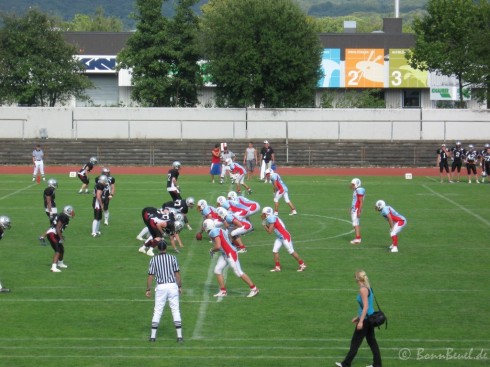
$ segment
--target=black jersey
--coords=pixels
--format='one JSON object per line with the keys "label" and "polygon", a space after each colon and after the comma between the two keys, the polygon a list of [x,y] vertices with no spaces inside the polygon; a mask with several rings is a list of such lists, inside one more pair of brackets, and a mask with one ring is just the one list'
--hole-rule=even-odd
{"label": "black jersey", "polygon": [[60,213],[53,219],[51,228],[56,228],[59,222],[60,224],[61,222],[61,232],[63,232],[66,228],[68,225],[70,220],[69,216],[64,213]]}
{"label": "black jersey", "polygon": [[169,170],[167,176],[167,188],[171,188],[172,186],[173,178],[174,180],[174,177],[177,182],[179,175],[179,171],[180,170],[173,168]]}
{"label": "black jersey", "polygon": [[51,200],[51,207],[54,208],[56,207],[55,198],[55,188],[51,187],[48,187],[44,190],[43,195],[44,206],[46,210],[48,206],[48,196]]}
{"label": "black jersey", "polygon": [[82,175],[86,175],[86,173],[91,171],[92,170],[94,166],[93,163],[89,162],[88,162],[77,172]]}
{"label": "black jersey", "polygon": [[455,160],[453,161],[460,161],[464,158],[466,154],[466,150],[464,148],[455,146],[451,150],[453,159]]}
{"label": "black jersey", "polygon": [[447,152],[447,150],[439,149],[436,151],[440,158],[440,162],[445,163],[443,162],[447,162],[448,157]]}
{"label": "black jersey", "polygon": [[466,155],[466,162],[470,164],[475,164],[478,158],[478,151],[473,149],[473,150],[468,151]]}
{"label": "black jersey", "polygon": [[174,201],[169,201],[162,204],[162,209],[168,208],[180,213],[187,214],[188,212],[188,206],[185,200],[183,199],[178,199]]}

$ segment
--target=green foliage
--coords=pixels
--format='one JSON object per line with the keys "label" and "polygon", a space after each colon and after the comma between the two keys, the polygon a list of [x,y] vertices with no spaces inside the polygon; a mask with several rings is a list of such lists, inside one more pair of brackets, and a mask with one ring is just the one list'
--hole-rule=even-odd
{"label": "green foliage", "polygon": [[122,20],[116,17],[112,16],[106,17],[104,14],[104,9],[101,7],[97,7],[94,15],[80,14],[76,14],[71,22],[68,23],[68,30],[78,32],[78,31],[93,32],[121,32],[123,29],[123,25]]}
{"label": "green foliage", "polygon": [[321,45],[314,29],[300,9],[290,1],[276,0],[265,1],[257,0],[213,0],[203,7],[202,28],[203,51],[209,61],[209,69],[217,88],[217,102],[222,105],[237,107],[249,106],[262,107],[309,107],[314,105],[314,93],[320,70]]}
{"label": "green foliage", "polygon": [[138,0],[137,30],[129,39],[126,46],[118,56],[118,67],[131,69],[133,81],[132,98],[144,106],[158,107],[179,106],[185,107],[194,106],[197,102],[197,89],[201,82],[197,62],[199,58],[198,48],[196,44],[197,30],[197,20],[190,7],[196,2],[192,0],[181,0],[177,9],[177,16],[172,20],[165,18],[161,13],[163,0]]}
{"label": "green foliage", "polygon": [[29,105],[46,106],[53,106],[66,103],[73,96],[82,100],[87,98],[84,91],[92,85],[86,76],[82,75],[84,68],[74,57],[76,53],[74,47],[67,44],[59,31],[53,27],[53,21],[47,16],[36,9],[30,9],[25,16],[19,18],[13,15],[3,15],[2,19],[4,26],[0,31],[0,101]]}
{"label": "green foliage", "polygon": [[[476,58],[473,49],[476,45],[475,39],[481,39],[481,26],[485,27],[479,19],[481,16],[479,8],[472,0],[429,0],[427,7],[427,15],[414,21],[414,30],[416,34],[416,43],[408,59],[410,65],[414,68],[433,71],[437,70],[448,76],[454,75],[459,79],[460,107],[464,107],[463,94],[464,81],[471,79],[471,75],[479,74],[482,67],[482,59]],[[488,38],[486,38],[478,49],[488,51]],[[485,73],[488,77],[488,66]],[[486,27],[488,33],[488,17]]]}
{"label": "green foliage", "polygon": [[321,107],[324,108],[385,108],[386,106],[384,99],[383,91],[379,89],[367,89],[363,90],[347,90],[341,94],[329,92],[327,91],[323,92],[321,99]]}
{"label": "green foliage", "polygon": [[[110,225],[101,227],[102,237],[90,237],[93,215],[91,195],[78,195],[80,181],[65,174],[54,176],[60,185],[55,194],[58,208],[71,203],[77,212],[65,232],[65,262],[70,267],[56,275],[49,271],[53,252],[50,246],[39,246],[37,238],[49,225],[42,204],[43,185],[32,184],[30,175],[0,175],[1,215],[9,215],[13,225],[0,242],[0,281],[13,292],[0,295],[3,322],[0,331],[2,366],[31,367],[73,366],[80,367],[174,367],[181,366],[218,367],[231,366],[262,367],[266,366],[303,367],[332,366],[347,353],[354,326],[350,321],[357,314],[355,271],[360,268],[366,271],[380,303],[389,318],[388,329],[375,330],[385,367],[421,366],[440,367],[487,366],[489,353],[488,286],[486,277],[490,256],[487,245],[490,213],[486,196],[490,185],[442,184],[433,177],[361,177],[367,195],[361,218],[362,245],[349,245],[353,235],[348,209],[353,195],[348,186],[352,177],[329,176],[283,176],[299,214],[290,218],[285,202],[280,202],[279,213],[292,235],[295,249],[309,266],[304,273],[296,273],[297,263],[281,248],[282,273],[271,273],[274,236],[264,233],[258,213],[250,218],[256,230],[244,237],[249,253],[239,255],[241,267],[260,288],[259,296],[247,299],[247,286],[228,269],[226,279],[229,295],[219,301],[212,296],[218,289],[213,272],[216,256],[210,260],[208,240],[198,241],[193,238],[202,220],[195,209],[190,211],[189,219],[194,231],[184,230],[181,237],[185,246],[177,257],[181,269],[183,293],[180,298],[185,343],[177,345],[170,311],[167,304],[158,332],[156,343],[148,343],[154,300],[144,296],[149,257],[138,252],[139,242],[134,239],[142,227],[141,210],[146,205],[157,206],[170,198],[162,187],[163,176],[118,174],[116,167],[110,167],[117,180],[117,192],[110,205]],[[232,187],[226,185],[211,185],[207,175],[189,177],[184,168],[178,182],[184,193],[212,203]],[[408,224],[399,236],[399,254],[386,251],[390,241],[387,222],[373,208],[377,199],[383,199],[407,218]],[[273,204],[271,187],[255,179],[247,182],[254,190],[253,197],[262,207]],[[366,366],[372,363],[369,347],[364,342],[355,360],[355,366]],[[486,357],[480,360],[446,359],[448,348],[459,355],[470,352],[474,359],[482,350]],[[420,348],[423,355],[436,356],[432,359],[417,359]],[[435,218],[446,218],[447,222],[435,224]]]}

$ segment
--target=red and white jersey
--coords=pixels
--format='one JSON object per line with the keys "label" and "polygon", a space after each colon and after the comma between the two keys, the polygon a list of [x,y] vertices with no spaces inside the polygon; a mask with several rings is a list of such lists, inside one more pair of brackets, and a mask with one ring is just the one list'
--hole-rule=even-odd
{"label": "red and white jersey", "polygon": [[286,240],[290,242],[291,240],[291,236],[289,232],[287,230],[283,222],[279,217],[274,215],[271,215],[266,218],[267,223],[270,224],[274,224],[274,231],[277,237],[282,240]]}
{"label": "red and white jersey", "polygon": [[219,228],[214,228],[209,232],[209,236],[213,241],[214,242],[215,237],[219,237],[220,241],[221,248],[220,250],[225,258],[228,256],[232,258],[235,262],[238,258],[237,252],[235,247],[234,247],[230,241],[226,232]]}
{"label": "red and white jersey", "polygon": [[246,171],[244,167],[237,163],[234,162],[229,165],[232,174],[239,175],[245,175],[246,173]]}
{"label": "red and white jersey", "polygon": [[249,208],[249,215],[252,214],[256,213],[259,209],[260,211],[260,204],[256,202],[242,196],[238,196],[236,201],[240,204],[248,208]]}
{"label": "red and white jersey", "polygon": [[364,199],[365,195],[365,189],[361,187],[356,188],[353,193],[352,206],[352,210],[357,210],[360,208],[361,204]]}

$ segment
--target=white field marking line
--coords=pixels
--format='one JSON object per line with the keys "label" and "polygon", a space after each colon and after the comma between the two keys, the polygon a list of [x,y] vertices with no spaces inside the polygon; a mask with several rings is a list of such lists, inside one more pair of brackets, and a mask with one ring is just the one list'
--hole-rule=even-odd
{"label": "white field marking line", "polygon": [[0,200],[3,200],[10,197],[15,195],[26,190],[27,190],[36,185],[37,184],[32,184],[26,187],[13,192],[7,195],[0,197]]}
{"label": "white field marking line", "polygon": [[464,211],[468,214],[476,218],[489,227],[490,227],[490,221],[489,221],[477,214],[467,208],[456,202],[433,190],[427,186],[423,185],[424,188],[431,192],[435,195],[444,200],[445,200],[460,209]]}

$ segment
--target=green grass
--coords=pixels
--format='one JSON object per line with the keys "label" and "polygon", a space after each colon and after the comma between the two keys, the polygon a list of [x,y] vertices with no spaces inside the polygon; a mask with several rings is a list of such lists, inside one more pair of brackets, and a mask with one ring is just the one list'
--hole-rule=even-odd
{"label": "green grass", "polygon": [[[367,192],[365,210],[361,219],[363,242],[359,247],[348,244],[353,236],[348,214],[352,193],[349,187],[350,177],[284,177],[300,215],[290,218],[283,201],[279,212],[293,236],[295,248],[309,266],[304,273],[296,273],[297,265],[286,252],[281,251],[282,273],[271,273],[273,236],[262,230],[258,215],[252,218],[257,230],[244,238],[250,252],[240,256],[242,267],[262,291],[256,298],[247,299],[247,286],[230,272],[227,277],[229,296],[219,302],[211,296],[217,289],[208,242],[194,240],[195,230],[182,232],[185,248],[179,255],[184,291],[181,301],[185,344],[177,344],[168,305],[165,311],[156,343],[147,343],[154,301],[144,297],[149,257],[137,252],[139,244],[134,238],[143,225],[140,214],[144,206],[158,206],[169,199],[162,176],[122,176],[114,172],[117,179],[117,192],[110,209],[110,227],[102,227],[103,235],[95,239],[90,236],[92,218],[91,195],[78,195],[79,182],[77,178],[58,177],[59,187],[56,193],[58,208],[71,203],[77,214],[66,231],[65,260],[70,268],[56,275],[49,271],[53,252],[49,246],[40,246],[36,238],[47,228],[48,221],[42,206],[42,185],[31,184],[29,176],[6,175],[0,176],[0,214],[10,215],[12,228],[0,243],[0,278],[4,286],[13,289],[11,294],[0,294],[0,366],[250,366],[329,366],[343,358],[348,348],[353,329],[350,319],[357,313],[354,271],[360,268],[366,269],[383,309],[389,318],[389,328],[376,331],[385,366],[469,366],[490,364],[490,323],[488,283],[490,222],[489,195],[490,185],[442,184],[432,178],[418,177],[411,181],[400,177],[361,177]],[[373,209],[376,199],[383,199],[408,218],[408,224],[401,234],[398,255],[386,252],[390,241],[387,222]],[[180,180],[184,195],[215,202],[217,196],[228,193],[229,185],[210,184],[207,176],[184,176]],[[264,206],[272,204],[272,187],[254,180],[250,183],[254,191],[253,197]],[[353,366],[365,366],[371,362],[369,349],[364,342]],[[484,360],[446,359],[451,349],[458,354],[470,353],[475,358],[483,348]],[[188,217],[196,230],[201,219],[194,209]],[[412,354],[408,360],[400,359],[405,347]]]}

